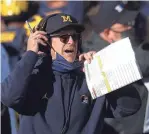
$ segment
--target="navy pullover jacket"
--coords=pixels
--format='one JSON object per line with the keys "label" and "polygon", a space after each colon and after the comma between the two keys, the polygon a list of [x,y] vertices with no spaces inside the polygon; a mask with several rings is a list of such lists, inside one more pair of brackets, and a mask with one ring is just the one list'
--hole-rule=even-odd
{"label": "navy pullover jacket", "polygon": [[[20,123],[19,134],[98,134],[102,133],[103,123],[105,117],[119,118],[131,115],[135,113],[139,109],[141,104],[139,95],[135,88],[134,84],[129,85],[121,89],[108,94],[108,95],[100,97],[94,100],[92,100],[86,84],[85,78],[83,72],[79,71],[74,71],[67,73],[63,73],[52,71],[51,66],[51,62],[50,58],[46,57],[40,57],[39,59],[37,54],[31,51],[27,51],[18,63],[13,71],[9,76],[2,84],[2,88],[1,95],[3,104],[14,109],[22,115]],[[141,67],[146,70],[145,66]]]}

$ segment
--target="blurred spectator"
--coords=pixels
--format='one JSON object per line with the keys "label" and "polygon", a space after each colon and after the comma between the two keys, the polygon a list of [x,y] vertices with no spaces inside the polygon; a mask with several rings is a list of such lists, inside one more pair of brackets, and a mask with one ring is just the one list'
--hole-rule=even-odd
{"label": "blurred spectator", "polygon": [[[139,44],[139,42],[137,42],[137,38],[135,36],[134,32],[135,32],[133,27],[135,23],[135,18],[131,18],[133,17],[137,15],[138,15],[139,12],[134,10],[135,11],[131,11],[130,17],[126,19],[128,20],[123,20],[121,17],[121,15],[125,16],[127,15],[129,10],[124,12],[123,10],[119,15],[117,10],[114,10],[114,8],[112,4],[116,2],[111,2],[107,3],[106,7],[102,6],[102,3],[104,3],[104,2],[100,2],[93,7],[87,12],[87,16],[89,17],[87,25],[87,29],[89,29],[85,32],[89,33],[86,35],[88,36],[86,40],[83,44],[82,48],[84,52],[91,50],[100,50],[108,45],[114,41],[118,40],[122,38],[128,37],[130,38],[132,43],[134,46],[138,46]],[[116,8],[122,8],[121,11],[124,8],[122,4],[121,3],[119,7]],[[138,6],[139,8],[139,4],[135,4],[136,8]],[[128,5],[130,6],[126,8],[130,8],[131,4]],[[122,20],[123,25],[119,23],[121,23]],[[118,23],[120,24],[115,24]],[[128,25],[126,24],[129,23]],[[115,17],[114,15],[115,13]]]}
{"label": "blurred spectator", "polygon": [[[126,37],[129,37],[134,48],[134,49],[138,47],[140,44],[139,39],[135,37],[135,31],[133,27],[134,25],[135,27],[135,20],[139,12],[140,7],[140,3],[138,0],[137,2],[129,1],[124,2],[120,1],[113,1],[109,2],[105,1],[102,1],[93,8],[88,13],[90,23],[89,23],[92,27],[88,28],[91,29],[93,28],[91,34],[88,34],[88,38],[91,38],[85,42],[82,47],[84,51],[94,50],[98,51],[102,49],[111,43],[119,40]],[[138,133],[141,134],[143,131],[143,125],[145,112],[145,108],[147,99],[147,92],[146,88],[141,80],[130,85],[133,87],[130,89],[126,87],[126,90],[128,90],[128,92],[133,88],[137,89],[139,93],[142,100],[142,105],[139,111],[135,114],[126,118],[121,118],[117,120],[112,119],[112,117],[107,117],[105,120],[104,129],[103,133],[108,134],[106,133],[115,134],[134,134]],[[134,120],[138,120],[139,121],[134,123]],[[126,102],[124,103],[128,103],[130,102]],[[92,30],[87,30],[90,31]]]}
{"label": "blurred spectator", "polygon": [[[21,56],[24,50],[24,42],[26,38],[26,34],[24,28],[23,28],[25,20],[27,19],[37,12],[38,6],[39,5],[35,2],[24,1],[6,0],[2,0],[1,3],[1,9],[0,11],[3,22],[2,28],[1,39],[0,41],[8,54],[7,57],[9,63],[5,66],[5,69],[6,71],[9,66],[9,71],[12,71],[17,62]],[[19,121],[18,114],[13,110],[9,108],[8,110],[10,115],[11,126],[12,134],[16,134],[17,133],[17,129],[19,125]],[[4,75],[6,78],[9,73],[4,73],[4,71],[1,71],[5,74],[2,74],[2,78]],[[2,58],[2,64],[7,61],[5,60]],[[2,123],[3,125],[3,120]],[[6,134],[8,133],[3,133]]]}
{"label": "blurred spectator", "polygon": [[6,26],[3,19],[1,17],[1,32],[5,31],[6,27]]}
{"label": "blurred spectator", "polygon": [[[15,115],[14,109],[13,111],[10,107],[9,109],[1,103],[1,107],[2,105],[1,109],[2,113],[1,112],[2,122],[1,120],[2,128],[2,134],[17,134],[16,124],[17,124],[16,120],[14,115]],[[0,44],[1,48],[1,82],[9,75],[10,71],[9,56],[6,50],[5,49],[3,44]]]}
{"label": "blurred spectator", "polygon": [[[8,113],[8,108],[1,103],[1,134],[11,134],[10,118],[9,111]],[[0,80],[1,82],[6,78],[10,71],[9,64],[9,58],[7,52],[3,46],[4,45],[0,44],[1,50],[1,56],[0,54],[1,60],[1,80]]]}
{"label": "blurred spectator", "polygon": [[9,75],[10,71],[9,60],[9,56],[3,45],[4,44],[0,44],[1,53],[0,58],[1,56],[1,78],[0,82],[1,82]]}
{"label": "blurred spectator", "polygon": [[83,1],[66,1],[57,0],[53,1],[40,1],[40,5],[39,14],[44,14],[42,13],[46,14],[46,16],[51,14],[52,13],[61,12],[72,15],[74,17],[78,20],[78,22],[82,23],[84,14],[84,6]]}
{"label": "blurred spectator", "polygon": [[[149,132],[149,78],[144,80],[146,86],[148,90],[148,97],[146,109],[146,113],[145,117],[144,126],[143,130],[144,134],[148,134]],[[148,45],[149,45],[149,44],[148,43]]]}
{"label": "blurred spectator", "polygon": [[[149,50],[149,1],[143,1],[141,2],[142,4],[141,8],[140,13],[136,21],[137,21],[136,28],[136,32],[137,36],[140,36],[141,38],[141,42],[142,40],[143,44],[146,44],[146,47],[143,49],[148,50]],[[145,79],[144,80],[145,85],[148,90],[148,98],[146,108],[146,113],[145,117],[144,126],[143,132],[146,134],[148,134],[149,132],[149,77]]]}
{"label": "blurred spectator", "polygon": [[[57,1],[39,1],[39,6],[40,4],[38,12],[32,17],[28,19],[28,21],[30,24],[32,28],[36,26],[35,25],[39,23],[42,18],[48,15],[54,14],[57,13],[61,13],[61,12],[72,15],[73,16],[81,23],[83,22],[84,12],[84,5],[83,1],[59,1],[55,0]],[[26,30],[28,36],[29,36],[30,32],[28,28],[28,25],[26,24],[25,23],[24,27]]]}
{"label": "blurred spectator", "polygon": [[149,1],[141,1],[141,7],[140,12],[137,18],[136,19],[135,32],[136,36],[140,38],[140,42],[143,42],[144,40],[148,40],[149,43]]}
{"label": "blurred spectator", "polygon": [[[37,12],[38,8],[38,4],[35,2],[20,1],[10,0],[3,0],[1,3],[2,10],[1,11],[1,15],[4,22],[6,26],[6,28],[3,32],[2,30],[1,37],[2,35],[1,41],[6,49],[10,57],[10,65],[11,71],[18,60],[20,56],[23,51],[24,46],[24,42],[26,38],[26,34],[24,29],[23,27],[26,20],[30,17]],[[34,10],[31,9],[35,8],[34,9]]]}

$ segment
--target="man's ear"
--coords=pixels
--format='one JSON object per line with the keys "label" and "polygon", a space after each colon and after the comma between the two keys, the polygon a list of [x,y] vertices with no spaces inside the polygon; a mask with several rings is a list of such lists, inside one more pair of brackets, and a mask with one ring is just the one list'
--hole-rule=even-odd
{"label": "man's ear", "polygon": [[56,52],[52,47],[50,51],[51,51],[51,56],[53,60],[56,59]]}
{"label": "man's ear", "polygon": [[110,33],[110,28],[109,30],[108,28],[103,31],[104,32],[99,33],[99,36],[104,40],[110,43],[112,43],[112,40],[108,38]]}

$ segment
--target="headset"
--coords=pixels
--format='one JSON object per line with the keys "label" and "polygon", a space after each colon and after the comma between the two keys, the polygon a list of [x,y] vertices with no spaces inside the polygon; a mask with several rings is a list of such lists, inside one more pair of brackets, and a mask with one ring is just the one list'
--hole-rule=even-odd
{"label": "headset", "polygon": [[[58,15],[56,14],[52,14],[52,15],[44,17],[44,18],[40,20],[40,21],[36,27],[36,29],[34,26],[33,31],[33,32],[38,31],[47,31],[45,29],[47,24],[47,20],[52,17]],[[45,53],[49,54],[50,53],[51,45],[51,40],[49,36],[48,38],[48,42],[45,43],[49,44],[47,46],[39,45],[39,50]]]}

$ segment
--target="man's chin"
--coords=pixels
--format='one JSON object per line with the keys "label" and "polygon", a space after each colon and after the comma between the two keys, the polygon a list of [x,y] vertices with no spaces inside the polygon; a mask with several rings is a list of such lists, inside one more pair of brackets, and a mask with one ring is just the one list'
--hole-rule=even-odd
{"label": "man's chin", "polygon": [[64,55],[65,60],[66,60],[71,63],[73,63],[75,61],[76,57],[76,55],[74,54],[66,54],[68,55]]}
{"label": "man's chin", "polygon": [[64,58],[70,63],[73,63],[75,60],[74,56],[73,58],[69,57],[68,58]]}

